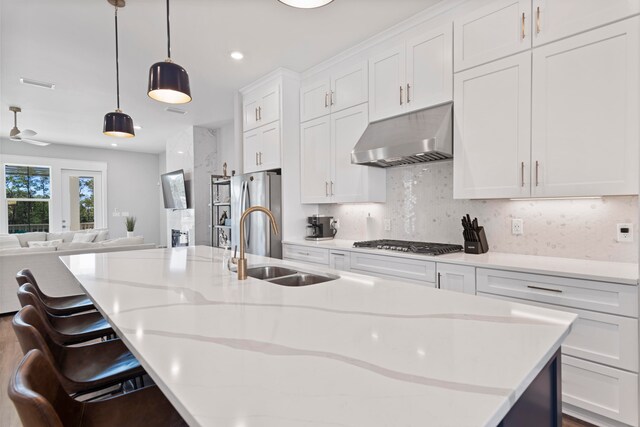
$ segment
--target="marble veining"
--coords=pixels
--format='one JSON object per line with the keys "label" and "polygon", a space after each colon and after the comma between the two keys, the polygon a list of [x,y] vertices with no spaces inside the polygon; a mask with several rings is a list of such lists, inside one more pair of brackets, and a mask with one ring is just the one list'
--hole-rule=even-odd
{"label": "marble veining", "polygon": [[[567,336],[575,315],[531,306],[429,288],[415,284],[328,270],[342,277],[336,281],[300,288],[289,288],[254,279],[240,282],[225,266],[228,255],[218,248],[196,247],[67,256],[61,258],[137,358],[190,425],[281,426],[309,425],[382,426],[394,425],[491,426],[500,421]],[[309,272],[327,273],[301,264],[250,256],[249,265],[270,264],[283,265]]]}
{"label": "marble veining", "polygon": [[[387,202],[383,204],[360,204],[320,205],[319,213],[338,217],[341,222],[338,238],[356,240],[383,238],[445,242],[462,244],[462,231],[460,220],[464,214],[469,214],[485,226],[491,251],[531,255],[626,262],[638,262],[638,244],[619,243],[615,241],[616,223],[634,223],[634,242],[638,240],[638,196],[605,197],[600,199],[546,200],[453,200],[453,162],[440,162],[387,169]],[[524,219],[524,235],[517,236],[511,235],[511,221],[514,217]],[[384,218],[391,219],[391,231],[384,231]],[[370,213],[372,229],[367,231],[367,217]]]}

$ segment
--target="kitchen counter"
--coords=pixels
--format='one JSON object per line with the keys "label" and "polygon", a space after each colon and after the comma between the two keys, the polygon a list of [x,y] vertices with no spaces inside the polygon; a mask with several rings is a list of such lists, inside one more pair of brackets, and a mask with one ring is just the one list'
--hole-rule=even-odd
{"label": "kitchen counter", "polygon": [[445,263],[467,265],[481,268],[498,269],[537,274],[551,275],[632,285],[638,285],[638,264],[565,258],[490,252],[478,255],[467,254],[463,252],[434,256],[366,248],[353,248],[354,241],[337,239],[332,240],[315,242],[302,239],[284,241],[283,243],[357,252],[374,253],[381,255],[395,256],[434,261]]}
{"label": "kitchen counter", "polygon": [[329,273],[341,276],[338,280],[305,287],[285,287],[252,278],[242,282],[226,269],[224,252],[218,248],[195,247],[66,256],[61,259],[137,358],[190,425],[214,426],[425,426],[495,426],[506,415],[536,377],[556,355],[576,316],[548,309],[429,288],[424,286],[344,272],[315,269],[306,265],[249,255],[249,266],[269,264],[290,266],[306,272]]}

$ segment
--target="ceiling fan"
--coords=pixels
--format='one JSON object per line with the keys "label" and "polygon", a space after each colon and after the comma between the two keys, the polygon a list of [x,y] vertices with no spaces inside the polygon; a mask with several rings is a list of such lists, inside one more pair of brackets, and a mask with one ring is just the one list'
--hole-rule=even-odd
{"label": "ceiling fan", "polygon": [[37,132],[27,129],[20,131],[17,126],[17,113],[21,112],[21,107],[10,106],[9,110],[13,112],[14,116],[14,126],[10,132],[10,140],[18,142],[23,142],[38,146],[47,146],[51,143],[30,139],[37,134]]}

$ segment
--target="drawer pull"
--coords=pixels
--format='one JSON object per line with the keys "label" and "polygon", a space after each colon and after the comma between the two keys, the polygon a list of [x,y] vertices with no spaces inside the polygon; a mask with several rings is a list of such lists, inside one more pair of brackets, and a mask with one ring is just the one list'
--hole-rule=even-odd
{"label": "drawer pull", "polygon": [[304,252],[298,252],[299,255],[307,256],[311,255],[307,252],[306,253]]}
{"label": "drawer pull", "polygon": [[541,287],[530,285],[526,286],[531,289],[533,289],[547,291],[559,293],[562,293],[563,291],[559,289],[555,289],[549,288]]}

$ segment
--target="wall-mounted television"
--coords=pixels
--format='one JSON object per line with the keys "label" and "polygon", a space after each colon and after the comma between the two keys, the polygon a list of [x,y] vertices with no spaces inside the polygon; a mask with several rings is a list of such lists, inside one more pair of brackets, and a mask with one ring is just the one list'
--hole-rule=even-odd
{"label": "wall-mounted television", "polygon": [[188,196],[186,183],[183,169],[178,170],[161,175],[161,179],[164,205],[166,209],[188,209]]}

